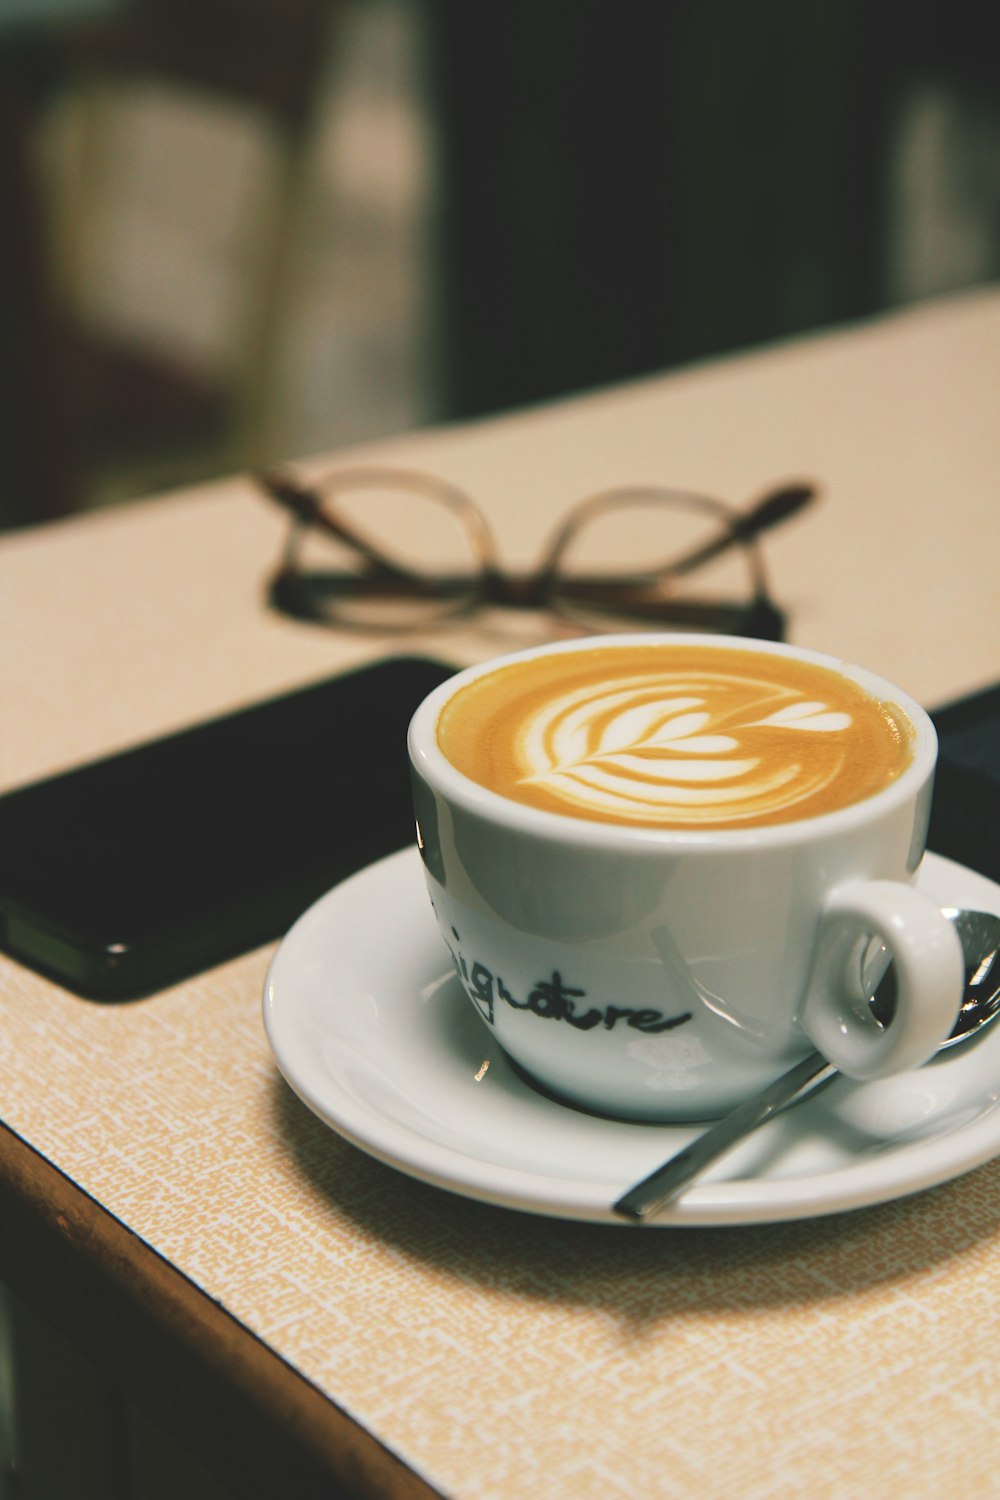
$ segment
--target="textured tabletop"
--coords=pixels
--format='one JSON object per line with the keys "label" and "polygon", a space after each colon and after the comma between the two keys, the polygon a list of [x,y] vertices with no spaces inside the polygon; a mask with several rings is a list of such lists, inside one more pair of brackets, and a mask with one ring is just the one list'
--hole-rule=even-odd
{"label": "textured tabletop", "polygon": [[[0,960],[0,1118],[440,1490],[456,1500],[547,1495],[719,1497],[993,1494],[1000,1443],[993,1318],[1000,1250],[1000,1162],[916,1197],[834,1217],[758,1227],[640,1231],[549,1220],[470,1202],[408,1179],[343,1142],[301,1105],[277,1074],[261,1028],[261,994],[270,948],[134,1004],[106,1008],[77,998],[9,960]],[[367,452],[426,467],[474,492],[492,520],[505,561],[529,563],[558,514],[577,497],[611,484],[644,479],[696,488],[743,504],[773,479],[804,474],[821,481],[823,502],[765,543],[775,594],[791,609],[791,640],[865,662],[931,706],[1000,677],[1000,595],[995,560],[1000,459],[1000,293],[951,300],[859,327],[484,423],[411,435]],[[261,584],[279,549],[285,525],[242,479],[0,538],[0,787],[13,785],[398,648],[401,642],[342,638],[265,612]],[[404,645],[470,661],[537,637],[537,624],[490,620]]]}

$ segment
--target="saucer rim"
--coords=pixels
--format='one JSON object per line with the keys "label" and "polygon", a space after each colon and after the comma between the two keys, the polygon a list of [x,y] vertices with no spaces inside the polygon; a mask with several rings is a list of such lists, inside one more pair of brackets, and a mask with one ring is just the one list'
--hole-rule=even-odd
{"label": "saucer rim", "polygon": [[[483,1203],[549,1217],[630,1227],[609,1205],[627,1185],[598,1176],[587,1179],[555,1175],[526,1160],[515,1167],[483,1158],[456,1145],[430,1139],[367,1100],[352,1094],[302,1052],[302,984],[296,985],[296,967],[316,940],[354,905],[384,900],[393,882],[426,936],[428,957],[438,938],[424,892],[418,850],[409,846],[372,863],[332,888],[301,915],[279,945],[268,968],[263,995],[263,1026],[274,1060],[286,1083],[319,1119],[358,1149],[412,1178]],[[903,1140],[875,1156],[852,1161],[827,1171],[785,1178],[758,1175],[713,1179],[692,1185],[681,1199],[643,1227],[706,1227],[790,1221],[872,1206],[936,1187],[978,1167],[1000,1153],[1000,1108],[992,1108],[967,1123],[920,1141]],[[927,853],[917,883],[947,884],[951,899],[1000,913],[1000,887],[987,877],[942,856]],[[665,1159],[701,1129],[696,1125],[648,1125],[586,1117],[590,1130],[605,1122],[610,1130],[656,1133]],[[574,1110],[549,1098],[546,1103],[564,1119]],[[491,1058],[504,1057],[494,1038],[484,1032]],[[418,959],[399,960],[414,969]],[[364,950],[354,954],[364,968]]]}

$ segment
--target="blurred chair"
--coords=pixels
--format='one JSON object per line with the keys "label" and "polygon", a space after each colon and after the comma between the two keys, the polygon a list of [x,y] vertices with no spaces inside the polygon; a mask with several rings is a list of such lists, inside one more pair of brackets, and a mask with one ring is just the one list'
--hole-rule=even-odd
{"label": "blurred chair", "polygon": [[[0,66],[0,103],[9,117],[17,108],[21,140],[30,133],[26,118],[32,102],[38,118],[54,94],[74,97],[81,126],[77,166],[63,208],[62,257],[55,253],[29,148],[6,166],[27,208],[15,227],[20,230],[0,253],[32,295],[7,294],[16,313],[0,312],[0,326],[18,366],[34,352],[29,411],[21,417],[44,446],[49,433],[62,460],[43,475],[22,464],[22,493],[0,496],[0,523],[18,523],[72,511],[86,494],[90,471],[106,462],[163,456],[167,465],[188,449],[213,455],[215,471],[257,461],[266,455],[266,429],[275,381],[297,216],[308,168],[318,99],[340,6],[336,0],[128,0],[104,15],[49,23],[29,33],[30,53],[46,77],[31,101],[4,85],[5,70]],[[88,257],[73,250],[100,235],[104,173],[102,150],[108,114],[120,92],[149,84],[246,107],[265,124],[275,148],[275,170],[260,174],[246,232],[256,240],[252,283],[222,380],[173,355],[88,325],[80,310]]]}

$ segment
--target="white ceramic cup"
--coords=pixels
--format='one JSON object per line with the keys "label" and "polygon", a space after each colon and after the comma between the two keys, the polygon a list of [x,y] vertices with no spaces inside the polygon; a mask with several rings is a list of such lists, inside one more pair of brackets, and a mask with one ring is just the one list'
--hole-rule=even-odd
{"label": "white ceramic cup", "polygon": [[[412,719],[409,736],[416,818],[427,886],[440,930],[469,998],[511,1059],[544,1088],[581,1107],[623,1118],[667,1121],[709,1118],[724,1112],[815,1047],[847,1075],[864,1080],[908,1069],[925,1061],[952,1029],[961,996],[964,963],[955,929],[913,884],[925,844],[938,741],[927,714],[901,690],[861,668],[800,648],[727,638],[646,635],[584,639],[522,652],[463,671],[431,693]],[[679,830],[604,823],[537,809],[486,789],[456,770],[438,744],[437,724],[442,708],[466,683],[509,662],[544,654],[634,644],[701,644],[790,656],[831,669],[904,710],[915,731],[911,760],[898,778],[867,799],[821,815],[762,827]],[[897,1009],[888,1027],[873,1020],[861,971],[873,938],[880,938],[897,966]]]}

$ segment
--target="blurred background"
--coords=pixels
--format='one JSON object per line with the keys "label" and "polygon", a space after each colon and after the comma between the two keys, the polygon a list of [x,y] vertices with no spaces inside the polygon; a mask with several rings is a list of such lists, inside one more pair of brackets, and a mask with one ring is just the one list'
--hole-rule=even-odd
{"label": "blurred background", "polygon": [[313,453],[438,421],[496,411],[712,356],[997,279],[1000,270],[1000,67],[984,5],[962,0],[514,0],[477,6],[458,0],[0,0],[0,527],[22,526],[277,459]]}

